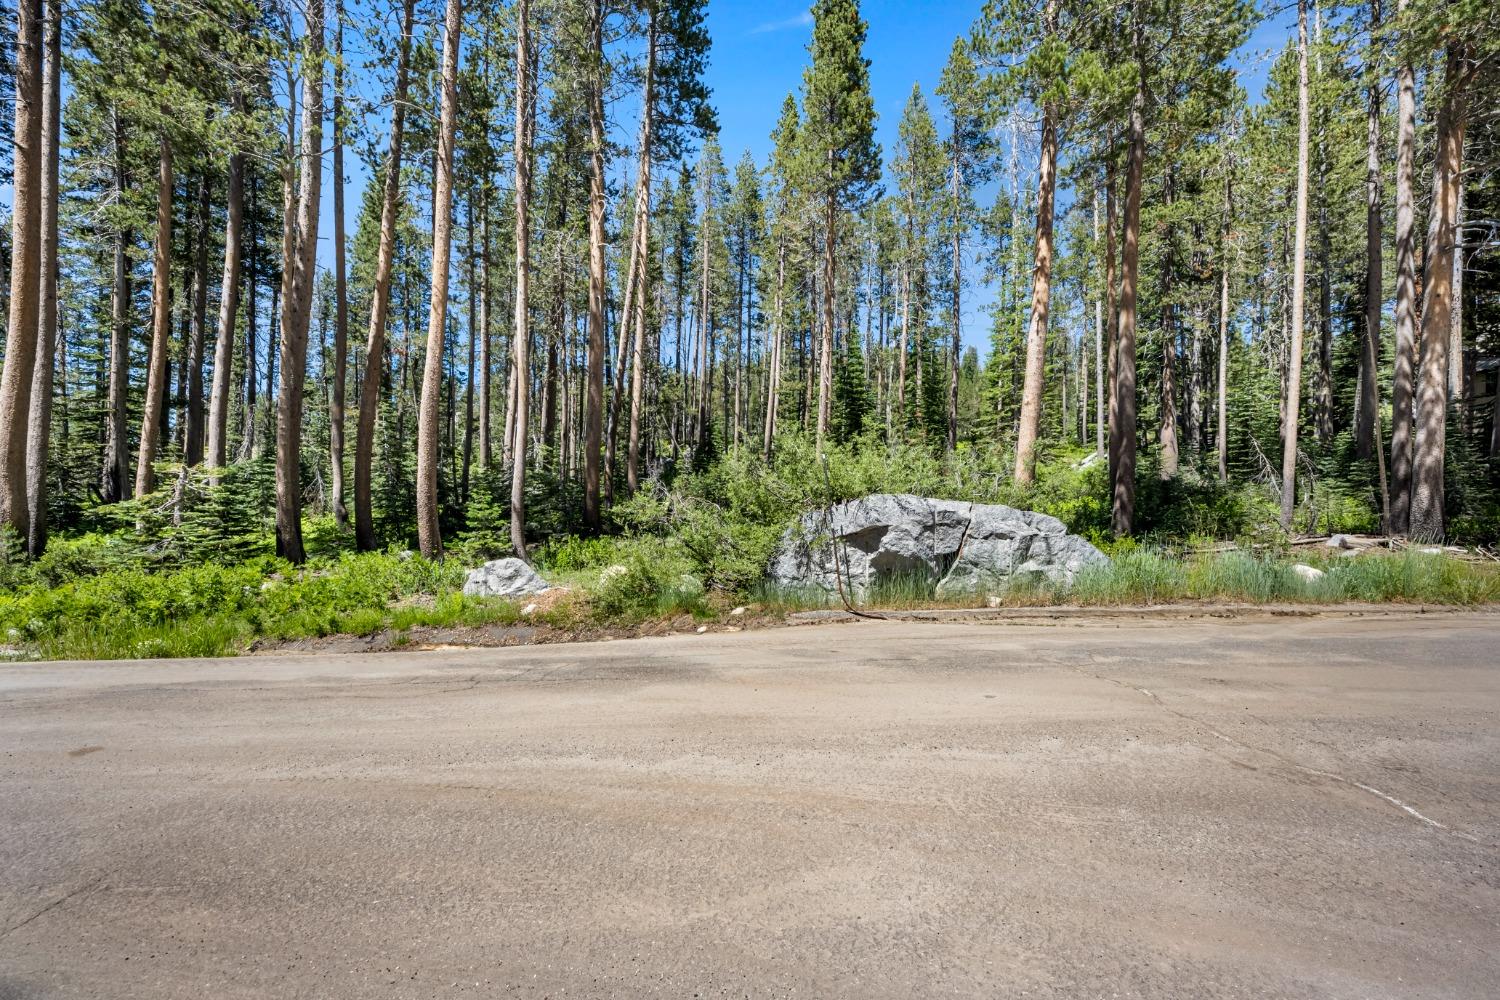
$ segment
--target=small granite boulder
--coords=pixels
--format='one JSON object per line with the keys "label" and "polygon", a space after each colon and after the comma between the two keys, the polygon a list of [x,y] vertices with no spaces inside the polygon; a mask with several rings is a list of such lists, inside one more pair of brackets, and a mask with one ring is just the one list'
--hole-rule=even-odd
{"label": "small granite boulder", "polygon": [[491,597],[516,597],[540,593],[549,589],[549,585],[528,565],[519,558],[509,557],[488,562],[468,573],[462,592],[466,596]]}

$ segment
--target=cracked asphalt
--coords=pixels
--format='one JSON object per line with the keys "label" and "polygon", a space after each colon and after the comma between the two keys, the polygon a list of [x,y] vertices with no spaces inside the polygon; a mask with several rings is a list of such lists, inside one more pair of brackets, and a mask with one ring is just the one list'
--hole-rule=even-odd
{"label": "cracked asphalt", "polygon": [[1500,974],[1500,614],[1478,613],[1194,622],[1069,621],[1053,626],[877,622],[566,646],[172,662],[0,666],[0,998],[833,997],[1495,997]]}

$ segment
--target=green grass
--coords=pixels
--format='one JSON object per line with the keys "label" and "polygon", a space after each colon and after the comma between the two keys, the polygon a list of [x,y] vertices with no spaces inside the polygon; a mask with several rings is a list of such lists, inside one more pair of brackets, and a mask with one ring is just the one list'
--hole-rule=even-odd
{"label": "green grass", "polygon": [[[1157,550],[1137,548],[1120,552],[1109,562],[1086,567],[1070,585],[1035,577],[1014,580],[994,597],[1005,607],[1042,607],[1064,605],[1103,607],[1188,602],[1209,602],[1245,604],[1366,602],[1467,607],[1500,602],[1500,567],[1471,563],[1445,556],[1414,553],[1368,554],[1352,558],[1322,555],[1264,556],[1240,552],[1182,557]],[[901,578],[873,587],[858,606],[872,608],[972,607],[984,603],[991,593],[935,596],[932,580]],[[751,596],[768,610],[782,612],[839,606],[839,599],[817,590],[789,590],[760,586]],[[1323,570],[1326,576],[1310,582],[1291,569],[1298,560]]]}
{"label": "green grass", "polygon": [[[464,566],[456,560],[438,565],[404,553],[345,554],[299,568],[264,557],[227,567],[209,563],[173,570],[126,568],[47,574],[0,593],[0,642],[15,655],[62,659],[232,656],[257,639],[292,640],[337,634],[370,636],[389,631],[394,644],[410,643],[415,629],[506,626],[524,622],[564,629],[626,626],[681,617],[712,620],[728,602],[753,602],[772,614],[839,604],[820,592],[776,590],[761,584],[735,595],[706,593],[692,560],[672,540],[636,539],[633,544],[594,548],[588,555],[620,559],[609,572],[580,566],[558,573],[576,594],[523,617],[524,602],[464,597],[460,592]],[[1417,553],[1369,553],[1347,559],[1330,552],[1182,556],[1155,548],[1119,546],[1111,562],[1088,567],[1069,586],[1037,578],[1014,581],[996,597],[1004,606],[1125,606],[1180,602],[1263,603],[1394,603],[1467,607],[1500,602],[1500,567]],[[990,595],[935,595],[932,581],[914,577],[883,582],[859,603],[871,608],[973,607]],[[1324,569],[1325,577],[1307,582],[1292,570],[1296,558]]]}

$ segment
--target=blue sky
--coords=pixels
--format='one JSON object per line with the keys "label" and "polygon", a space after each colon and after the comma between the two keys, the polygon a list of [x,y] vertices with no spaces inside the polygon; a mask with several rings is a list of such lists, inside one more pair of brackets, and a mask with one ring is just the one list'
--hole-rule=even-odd
{"label": "blue sky", "polygon": [[[770,149],[770,132],[774,128],[784,96],[800,87],[811,31],[811,17],[807,3],[796,0],[768,0],[762,3],[722,0],[709,4],[708,27],[714,43],[708,75],[721,125],[721,143],[731,163],[747,148],[762,162]],[[935,88],[955,38],[968,32],[981,4],[958,3],[929,0],[866,0],[861,9],[869,25],[866,55],[871,61],[871,85],[879,120],[877,137],[888,156],[895,142],[897,122],[914,82],[930,94]]]}

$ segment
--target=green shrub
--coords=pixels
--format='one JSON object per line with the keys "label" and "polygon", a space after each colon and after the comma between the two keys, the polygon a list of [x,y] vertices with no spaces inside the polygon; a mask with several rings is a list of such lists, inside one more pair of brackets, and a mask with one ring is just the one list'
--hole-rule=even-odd
{"label": "green shrub", "polygon": [[592,606],[596,615],[606,619],[636,621],[652,616],[684,612],[698,614],[707,613],[703,583],[692,573],[692,564],[675,545],[652,539],[642,539],[625,551],[621,562],[604,570],[592,598]]}

